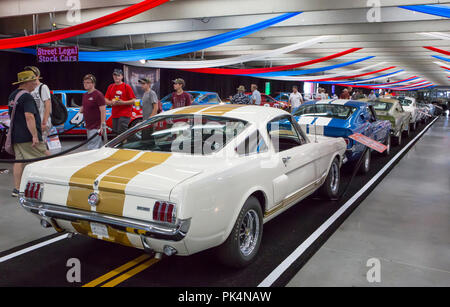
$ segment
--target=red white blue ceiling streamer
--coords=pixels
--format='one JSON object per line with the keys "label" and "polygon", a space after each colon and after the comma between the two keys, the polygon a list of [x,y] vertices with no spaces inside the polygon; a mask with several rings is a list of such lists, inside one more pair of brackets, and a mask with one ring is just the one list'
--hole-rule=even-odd
{"label": "red white blue ceiling streamer", "polygon": [[441,5],[412,5],[410,6],[398,6],[401,8],[417,12],[434,15],[437,16],[448,18],[450,18],[450,8],[449,6]]}
{"label": "red white blue ceiling streamer", "polygon": [[80,35],[112,24],[137,15],[169,1],[170,0],[146,0],[111,14],[83,23],[54,31],[22,37],[0,39],[0,49],[11,49],[43,44],[61,40]]}

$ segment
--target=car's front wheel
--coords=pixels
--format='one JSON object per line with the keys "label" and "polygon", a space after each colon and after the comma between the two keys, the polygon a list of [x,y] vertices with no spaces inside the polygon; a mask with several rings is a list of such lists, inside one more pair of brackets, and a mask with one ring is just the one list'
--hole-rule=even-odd
{"label": "car's front wheel", "polygon": [[259,249],[263,232],[263,213],[259,201],[254,197],[250,197],[245,203],[239,214],[231,233],[227,239],[217,250],[217,255],[220,261],[224,264],[231,267],[238,268],[244,267],[251,263],[255,258]]}
{"label": "car's front wheel", "polygon": [[368,148],[365,152],[363,159],[363,162],[359,170],[359,173],[362,174],[366,174],[368,173],[370,169],[371,155],[371,150],[369,149]]}
{"label": "car's front wheel", "polygon": [[340,172],[339,161],[337,157],[333,161],[326,179],[324,183],[321,187],[319,191],[320,195],[329,199],[333,199],[338,197],[339,188],[340,184]]}

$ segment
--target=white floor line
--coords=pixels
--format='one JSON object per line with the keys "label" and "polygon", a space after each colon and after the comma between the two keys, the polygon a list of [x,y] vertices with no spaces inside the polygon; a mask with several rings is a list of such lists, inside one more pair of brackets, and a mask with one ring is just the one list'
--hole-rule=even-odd
{"label": "white floor line", "polygon": [[412,140],[392,159],[365,185],[350,199],[334,214],[325,222],[312,234],[293,252],[264,279],[257,287],[270,287],[293,263],[317,240],[340,216],[366,191],[377,181],[402,154],[411,147],[413,143],[425,133],[438,118],[435,118],[425,129]]}
{"label": "white floor line", "polygon": [[69,235],[70,234],[66,234],[59,236],[52,239],[48,240],[18,251],[0,258],[0,263],[7,261],[11,259],[19,256],[37,249],[42,247],[64,239],[68,237]]}

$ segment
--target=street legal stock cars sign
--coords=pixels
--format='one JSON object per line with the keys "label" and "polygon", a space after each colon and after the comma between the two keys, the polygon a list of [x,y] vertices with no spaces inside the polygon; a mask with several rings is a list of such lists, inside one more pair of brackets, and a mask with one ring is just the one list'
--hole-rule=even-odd
{"label": "street legal stock cars sign", "polygon": [[71,46],[69,47],[47,47],[37,48],[37,59],[39,63],[50,63],[71,62],[78,62],[79,56],[79,50],[77,46]]}
{"label": "street legal stock cars sign", "polygon": [[379,152],[380,153],[384,152],[387,148],[387,146],[366,136],[359,133],[356,133],[351,135],[348,137],[370,148]]}

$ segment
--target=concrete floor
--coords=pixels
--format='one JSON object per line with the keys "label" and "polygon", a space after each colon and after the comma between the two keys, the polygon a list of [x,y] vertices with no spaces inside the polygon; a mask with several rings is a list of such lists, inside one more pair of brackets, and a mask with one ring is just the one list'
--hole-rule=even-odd
{"label": "concrete floor", "polygon": [[[450,286],[450,136],[449,119],[441,117],[401,160],[394,168],[305,265],[289,283],[289,287],[315,286]],[[368,266],[368,260],[375,257],[380,263],[380,282],[369,283],[367,276],[368,271],[374,268],[372,264]]]}
{"label": "concrete floor", "polygon": [[[45,229],[39,225],[39,221],[36,217],[26,212],[18,203],[18,199],[10,196],[14,186],[13,185],[12,164],[0,163],[0,248],[0,252],[22,245],[51,234],[56,233],[56,231],[52,228]],[[85,138],[71,138],[62,141],[62,148],[65,150],[82,142]],[[75,151],[76,152],[87,150],[88,149],[84,146]],[[5,173],[2,169],[7,169]]]}

